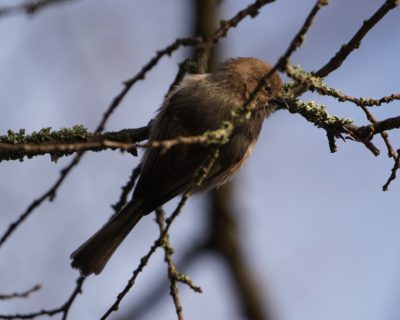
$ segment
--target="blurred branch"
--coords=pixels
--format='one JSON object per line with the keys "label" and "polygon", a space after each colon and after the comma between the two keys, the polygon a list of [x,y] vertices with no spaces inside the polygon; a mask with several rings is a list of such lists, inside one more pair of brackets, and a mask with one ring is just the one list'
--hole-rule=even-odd
{"label": "blurred branch", "polygon": [[19,13],[25,14],[32,15],[37,13],[43,9],[49,7],[53,5],[58,5],[63,3],[77,1],[75,0],[35,0],[37,1],[32,1],[23,3],[18,5],[16,5],[0,8],[0,17],[10,15],[17,14],[21,14]]}
{"label": "blurred branch", "polygon": [[[229,245],[234,245],[240,243],[241,237],[237,232],[235,244],[225,239],[232,237],[229,226],[236,225],[236,218],[231,213],[232,194],[225,192],[232,187],[232,182],[211,192],[212,200],[211,207],[208,213],[211,222],[207,229],[208,233],[207,238],[202,241],[200,246],[195,246],[188,256],[193,259],[198,255],[214,250],[223,253],[211,244],[217,244],[213,240],[217,234],[218,239]],[[196,29],[205,39],[209,39],[209,48],[205,47],[205,50],[196,52],[199,60],[199,67],[200,71],[212,69],[215,63],[216,50],[211,56],[211,50],[214,39],[220,35],[226,34],[229,26],[233,26],[238,22],[240,18],[252,11],[252,17],[258,14],[260,8],[254,3],[246,9],[241,11],[233,18],[226,22],[220,22],[220,28],[214,32],[208,27],[216,22],[216,10],[209,5],[212,1],[197,0],[197,8],[204,8],[196,11],[197,19],[197,24]],[[236,270],[236,266],[232,266],[231,263],[238,262],[249,277],[246,280],[246,285],[241,281],[239,273],[232,272],[232,283],[236,288],[235,292],[243,311],[250,319],[261,320],[268,319],[267,312],[264,307],[259,289],[253,280],[250,269],[247,265],[244,260],[240,261],[228,256],[239,252],[234,248],[230,247],[226,255],[220,254],[229,270]],[[250,103],[242,106],[241,110],[235,110],[235,117],[230,125],[231,129],[235,127],[234,120],[238,121],[244,117],[249,106],[256,93],[249,97]],[[218,229],[219,224],[214,223],[216,220],[225,222],[223,229]],[[224,203],[223,212],[220,211],[219,203]],[[231,132],[227,133],[228,140]],[[251,291],[253,293],[250,297],[248,294]]]}
{"label": "blurred branch", "polygon": [[35,285],[35,286],[23,292],[17,292],[10,294],[0,294],[0,300],[9,300],[17,298],[27,298],[33,293],[40,290],[42,286],[40,285]]}
{"label": "blurred branch", "polygon": [[246,319],[261,320],[271,319],[267,311],[269,309],[260,289],[257,280],[246,262],[246,257],[242,250],[241,245],[240,223],[235,215],[232,214],[231,205],[234,198],[233,195],[232,185],[231,183],[214,190],[211,194],[210,218],[211,218],[209,230],[210,231],[207,248],[220,254],[231,273],[233,279],[232,283],[236,286],[236,291],[239,295],[239,299],[242,311]]}
{"label": "blurred branch", "polygon": [[276,0],[257,0],[244,9],[240,11],[234,16],[228,20],[221,20],[219,28],[214,31],[212,35],[209,39],[213,44],[217,43],[220,39],[225,37],[230,29],[235,27],[245,18],[249,16],[254,19],[259,13],[259,10],[265,5],[273,2]]}
{"label": "blurred branch", "polygon": [[[210,34],[211,29],[206,32],[202,32],[201,34],[203,41],[202,46],[199,46],[195,56],[196,68],[194,72],[199,73],[204,73],[208,70],[208,65],[212,48],[218,43],[220,39],[226,37],[229,30],[235,27],[245,18],[249,16],[254,19],[258,15],[261,8],[265,5],[273,2],[276,0],[256,0],[250,5],[244,9],[240,11],[229,20],[221,20],[217,29]],[[213,19],[209,19],[206,21],[212,25],[214,23]],[[206,14],[211,14],[211,11],[207,10]],[[203,23],[199,19],[197,23]],[[203,1],[205,2],[204,6],[208,1]],[[203,29],[205,25],[204,22]]]}
{"label": "blurred branch", "polygon": [[69,311],[78,294],[81,293],[82,288],[85,278],[86,277],[79,277],[76,282],[76,286],[72,293],[68,299],[61,307],[53,309],[46,310],[42,310],[37,312],[24,314],[0,315],[0,319],[32,319],[43,316],[48,316],[50,317],[58,314],[62,314],[62,320],[66,320],[68,316]]}

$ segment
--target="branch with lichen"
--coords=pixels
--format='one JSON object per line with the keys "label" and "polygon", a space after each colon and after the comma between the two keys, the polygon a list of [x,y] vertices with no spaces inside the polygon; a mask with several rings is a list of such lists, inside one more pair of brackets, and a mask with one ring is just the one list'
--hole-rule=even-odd
{"label": "branch with lichen", "polygon": [[350,118],[342,118],[328,113],[326,106],[317,103],[313,101],[305,102],[298,100],[290,100],[288,103],[290,108],[290,112],[294,113],[298,113],[302,115],[306,119],[317,127],[327,129],[331,129],[336,128],[340,129],[353,122]]}
{"label": "branch with lichen", "polygon": [[357,98],[346,94],[335,88],[330,87],[324,82],[322,78],[316,76],[311,73],[304,70],[299,66],[294,66],[288,63],[285,69],[286,74],[295,81],[291,83],[288,87],[293,87],[298,85],[299,83],[304,86],[309,90],[313,92],[317,92],[322,95],[326,95],[335,98],[340,102],[348,101],[353,103],[361,107],[365,107],[380,106],[385,103],[389,103],[396,100],[400,100],[400,94],[393,94],[382,97],[378,99],[361,97]]}
{"label": "branch with lichen", "polygon": [[71,128],[63,128],[59,130],[54,130],[49,127],[30,134],[26,134],[24,129],[20,129],[17,133],[9,129],[7,135],[0,136],[0,161],[5,160],[23,160],[25,156],[31,158],[34,156],[49,154],[54,162],[60,157],[70,155],[76,152],[89,150],[94,151],[99,151],[109,149],[121,149],[128,150],[136,156],[136,148],[132,143],[138,142],[147,139],[149,128],[148,126],[135,129],[126,129],[115,132],[110,132],[99,134],[89,132],[86,128],[81,125],[77,125]]}
{"label": "branch with lichen", "polygon": [[41,150],[41,146],[56,144],[63,144],[84,142],[93,137],[93,134],[89,132],[86,128],[80,125],[77,125],[71,128],[63,128],[57,131],[51,129],[51,127],[43,128],[37,132],[33,132],[30,134],[26,134],[25,129],[21,129],[15,133],[13,130],[8,130],[7,134],[0,136],[0,161],[5,160],[20,160],[22,161],[25,156],[31,158],[36,155],[51,154],[52,160],[56,160],[63,155],[68,155],[72,153],[65,150],[52,150],[55,152],[48,152],[51,150]]}
{"label": "branch with lichen", "polygon": [[[312,122],[317,126],[326,129],[330,149],[332,153],[337,150],[336,141],[337,137],[343,138],[342,134],[346,134],[346,138],[361,142],[369,150],[376,156],[380,154],[380,150],[372,143],[372,137],[376,134],[380,134],[386,145],[389,156],[394,159],[394,164],[391,175],[383,187],[384,192],[388,189],[388,185],[394,180],[396,176],[395,171],[399,169],[398,160],[398,156],[391,144],[388,135],[385,130],[396,129],[400,127],[400,117],[389,118],[379,122],[366,107],[379,106],[385,103],[389,103],[396,100],[400,100],[400,94],[392,94],[379,99],[367,98],[356,98],[343,93],[339,90],[330,87],[319,77],[312,73],[307,72],[298,66],[293,66],[289,63],[287,63],[284,70],[293,81],[284,86],[284,91],[291,107],[291,112],[297,112],[301,114],[308,120]],[[306,90],[336,98],[340,102],[349,101],[360,107],[365,113],[371,125],[359,127],[347,122],[351,119],[341,119],[337,117],[333,117],[326,115],[326,108],[311,102],[306,103],[298,101],[296,97]]]}
{"label": "branch with lichen", "polygon": [[229,136],[233,129],[233,125],[227,121],[221,124],[219,129],[207,131],[200,135],[192,136],[179,136],[173,139],[161,140],[154,140],[143,143],[138,143],[148,138],[150,126],[133,129],[125,129],[115,132],[107,132],[100,134],[95,134],[90,132],[82,126],[74,126],[72,129],[64,128],[56,132],[50,128],[46,128],[26,136],[24,128],[20,130],[16,133],[10,130],[7,135],[0,136],[0,162],[3,160],[23,160],[25,156],[31,158],[34,156],[49,154],[54,162],[61,157],[70,155],[76,152],[87,151],[101,151],[110,149],[114,150],[116,149],[125,150],[137,157],[137,147],[144,148],[160,148],[163,153],[175,146],[181,144],[202,144],[206,145],[217,144],[224,144],[229,140]]}

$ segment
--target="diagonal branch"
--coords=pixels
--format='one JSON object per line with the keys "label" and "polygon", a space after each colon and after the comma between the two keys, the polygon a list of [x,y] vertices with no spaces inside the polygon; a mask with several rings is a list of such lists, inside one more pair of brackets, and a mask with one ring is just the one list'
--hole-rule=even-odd
{"label": "diagonal branch", "polygon": [[57,190],[66,178],[68,174],[79,162],[83,154],[82,152],[79,152],[68,165],[61,170],[59,177],[53,185],[41,196],[37,199],[33,201],[23,213],[12,223],[9,226],[5,232],[0,239],[0,248],[5,242],[18,227],[20,224],[26,220],[30,214],[46,200],[52,201],[55,198]]}
{"label": "diagonal branch", "polygon": [[318,0],[310,12],[302,26],[291,42],[285,53],[281,57],[273,70],[274,73],[277,70],[283,71],[288,63],[290,56],[304,43],[306,33],[307,33],[312,25],[317,14],[322,7],[328,5],[328,0]]}
{"label": "diagonal branch", "polygon": [[351,102],[360,107],[367,107],[380,106],[385,103],[386,104],[390,103],[394,101],[400,100],[400,94],[392,94],[382,97],[378,99],[361,97],[357,98],[344,93],[337,89],[330,87],[326,84],[322,78],[318,77],[311,73],[304,70],[298,66],[294,66],[289,63],[287,63],[284,70],[288,76],[294,80],[296,84],[299,83],[301,84],[309,90],[313,92],[315,91],[322,95],[330,96],[336,99],[340,102],[346,101]]}
{"label": "diagonal branch", "polygon": [[242,20],[248,16],[255,17],[259,14],[259,10],[265,5],[273,2],[276,0],[257,0],[244,9],[238,12],[235,16],[228,20],[224,20],[220,21],[220,25],[218,29],[216,29],[210,39],[214,45],[216,43],[222,38],[225,37],[230,29],[236,27]]}
{"label": "diagonal branch", "polygon": [[399,5],[399,0],[386,0],[384,3],[369,19],[365,20],[360,28],[350,40],[348,43],[342,45],[339,51],[321,68],[317,71],[315,73],[316,76],[323,78],[330,74],[332,72],[339,68],[352,51],[360,47],[361,41],[370,30],[391,10],[395,8]]}
{"label": "diagonal branch", "polygon": [[397,150],[397,155],[395,159],[393,167],[391,170],[391,174],[388,179],[386,183],[382,186],[383,191],[387,191],[389,186],[392,181],[396,179],[397,173],[400,167],[400,149]]}
{"label": "diagonal branch", "polygon": [[72,305],[79,293],[81,293],[82,288],[85,278],[86,277],[79,277],[76,282],[76,286],[68,299],[63,305],[58,308],[46,310],[42,310],[37,312],[24,314],[22,314],[0,315],[0,319],[32,319],[43,316],[52,316],[58,314],[62,314],[62,320],[66,320],[69,312]]}
{"label": "diagonal branch", "polygon": [[17,292],[10,294],[0,294],[0,300],[9,300],[17,298],[27,298],[33,293],[40,290],[42,286],[40,285],[35,285],[35,286],[23,292]]}
{"label": "diagonal branch", "polygon": [[43,9],[51,6],[67,2],[72,2],[76,0],[37,0],[35,1],[27,2],[20,4],[6,7],[0,8],[0,17],[15,14],[24,13],[30,15],[36,14],[37,13]]}

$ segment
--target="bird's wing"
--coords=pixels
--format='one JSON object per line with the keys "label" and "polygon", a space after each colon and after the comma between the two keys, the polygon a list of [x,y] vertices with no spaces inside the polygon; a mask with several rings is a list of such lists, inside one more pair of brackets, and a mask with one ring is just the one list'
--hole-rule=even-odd
{"label": "bird's wing", "polygon": [[[197,144],[182,144],[173,147],[162,154],[161,149],[155,148],[148,149],[144,156],[142,172],[134,192],[133,198],[143,200],[143,209],[147,214],[187,189],[192,182],[195,172],[203,163],[210,151],[210,147]],[[201,87],[195,93],[190,95],[182,89],[174,93],[165,103],[152,125],[151,140],[166,140],[175,138],[179,136],[188,136],[201,134],[208,130],[213,130],[219,127],[220,123],[230,117],[230,110],[224,110],[227,106],[215,99],[205,98],[201,93]],[[206,103],[211,104],[213,108],[220,108],[218,113],[209,112],[210,108],[204,108]],[[213,166],[211,176],[220,170],[218,163]]]}

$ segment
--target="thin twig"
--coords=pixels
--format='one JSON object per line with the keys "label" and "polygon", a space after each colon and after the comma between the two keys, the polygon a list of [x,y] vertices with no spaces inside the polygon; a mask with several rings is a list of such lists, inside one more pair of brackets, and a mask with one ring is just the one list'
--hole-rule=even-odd
{"label": "thin twig", "polygon": [[213,44],[217,43],[221,38],[225,37],[230,29],[236,27],[242,20],[248,16],[255,17],[259,14],[259,10],[265,5],[273,2],[276,0],[257,0],[244,9],[238,12],[235,16],[228,20],[224,20],[220,21],[220,27],[214,31],[212,37],[211,35],[211,40]]}
{"label": "thin twig", "polygon": [[258,84],[242,107],[241,106],[242,112],[247,112],[252,102],[256,97],[258,93],[263,87],[265,83],[275,72],[279,70],[283,70],[286,66],[288,62],[291,55],[303,44],[306,34],[309,30],[313,22],[316,15],[323,6],[329,3],[325,0],[318,0],[310,12],[302,26],[299,31],[294,37],[290,43],[287,49],[278,61],[269,72],[262,77],[258,83]]}
{"label": "thin twig", "polygon": [[[400,156],[398,151],[397,149],[397,154],[394,150],[389,139],[387,132],[383,131],[378,132],[381,136],[387,148],[388,154],[389,157],[393,158],[394,164],[389,177],[387,181],[383,187],[383,191],[387,191],[389,186],[392,181],[396,179],[396,174],[399,167]],[[367,118],[375,129],[377,126],[378,121],[374,116],[366,107],[362,107],[362,108],[365,113]],[[381,129],[382,131],[382,126]]]}
{"label": "thin twig", "polygon": [[[229,30],[235,27],[244,19],[249,16],[253,18],[257,16],[261,8],[267,4],[274,2],[276,0],[257,0],[245,8],[241,10],[235,15],[231,18],[227,20],[221,20],[217,29],[208,37],[203,37],[201,43],[197,48],[195,56],[196,66],[195,73],[205,73],[208,68],[208,63],[210,56],[211,49],[223,38],[227,36]],[[181,79],[182,73],[181,71],[176,80]]]}
{"label": "thin twig", "polygon": [[[384,131],[384,126],[380,124],[378,124],[379,122],[369,110],[365,107],[361,107],[365,114],[367,118],[371,123],[375,134],[378,133],[380,134],[386,145],[388,152],[388,156],[393,158],[394,159],[396,158],[396,154],[388,138],[388,134]],[[390,120],[393,124],[393,118],[388,118],[390,119],[383,120],[389,122]]]}
{"label": "thin twig", "polygon": [[337,99],[340,103],[346,101],[351,102],[360,107],[365,107],[380,106],[385,103],[389,103],[400,99],[400,94],[393,94],[382,97],[378,99],[361,97],[359,98],[348,95],[335,88],[330,87],[324,82],[322,78],[316,76],[311,73],[304,70],[298,66],[293,66],[287,63],[284,70],[289,77],[296,81],[296,83],[300,83],[304,86],[311,91],[316,91],[322,95],[330,96]]}
{"label": "thin twig", "polygon": [[[398,0],[388,0],[367,20],[365,20],[360,28],[350,40],[349,42],[341,46],[340,50],[321,68],[312,75],[314,76],[323,78],[341,66],[341,65],[352,51],[360,47],[361,41],[370,30],[391,10],[398,6],[399,2]],[[380,99],[358,99],[338,93],[336,97],[341,100],[347,100],[355,103],[361,106],[369,119],[371,119],[371,114],[366,108],[366,106],[378,105],[399,99],[399,95],[392,95],[384,97]],[[376,155],[378,155],[379,151],[372,143],[369,139],[370,137],[365,137],[361,139],[355,139],[364,143],[364,145]],[[395,158],[395,154],[386,133],[382,131],[379,131],[386,145],[389,155]],[[292,95],[295,97],[301,95],[306,89],[308,87],[302,84],[292,89]],[[328,139],[332,151],[336,150],[335,139],[335,135],[327,130]],[[390,128],[398,128],[397,119],[392,118],[386,122],[383,120],[382,124],[387,125],[390,123]],[[360,127],[360,132],[367,131],[363,129],[375,129],[376,121],[371,121],[372,126],[368,126]],[[344,125],[343,129],[347,129],[354,126],[352,125]],[[376,133],[371,130],[370,132],[371,136]],[[350,134],[359,133],[357,130]],[[393,178],[393,171],[391,176]]]}
{"label": "thin twig", "polygon": [[342,45],[339,51],[321,68],[317,71],[315,73],[316,76],[323,78],[335,70],[339,68],[352,51],[360,47],[363,38],[388,12],[398,6],[399,2],[398,0],[386,0],[385,2],[369,19],[365,20],[360,28],[350,40],[350,41]]}
{"label": "thin twig", "polygon": [[96,131],[101,132],[103,131],[106,123],[111,114],[112,114],[126,95],[136,82],[140,80],[144,80],[147,73],[156,66],[160,59],[166,55],[170,56],[174,51],[183,46],[195,46],[201,42],[198,38],[183,38],[181,39],[176,39],[173,43],[169,45],[165,48],[161,50],[157,51],[156,55],[146,63],[138,73],[133,77],[123,82],[124,86],[120,93],[115,96],[112,102],[107,109],[103,115],[103,117],[98,126]]}
{"label": "thin twig", "polygon": [[384,190],[382,191],[387,191],[389,186],[392,181],[396,179],[397,173],[400,167],[400,149],[398,149],[397,152],[397,156],[395,159],[393,167],[391,170],[391,174],[388,179],[387,181],[382,188]]}
{"label": "thin twig", "polygon": [[21,4],[0,8],[0,17],[15,14],[24,13],[30,15],[32,15],[38,12],[47,7],[58,4],[66,2],[73,2],[73,0],[35,0],[37,1],[26,2]]}
{"label": "thin twig", "polygon": [[[130,310],[126,311],[124,315],[118,317],[117,315],[115,319],[121,320],[126,319],[137,319],[142,318],[146,315],[151,312],[152,308],[157,304],[161,302],[167,292],[165,289],[167,282],[163,278],[161,274],[158,274],[158,280],[156,280],[154,285],[145,292],[142,293],[136,302],[135,305],[131,306]],[[179,259],[176,265],[185,270],[190,268],[190,266],[196,263],[196,259],[200,258],[202,254],[206,253],[206,249],[207,250],[205,241],[201,240],[199,242],[195,241],[191,247],[186,251],[180,254]]]}
{"label": "thin twig", "polygon": [[[172,298],[177,316],[178,320],[184,320],[183,312],[183,308],[180,300],[178,287],[177,284],[177,273],[175,265],[172,259],[173,250],[169,243],[169,236],[167,232],[161,240],[164,251],[164,259],[167,264],[168,268],[168,277],[170,284],[170,294]],[[156,212],[156,221],[159,227],[160,234],[162,234],[165,228],[164,223],[164,213],[162,209],[158,209]]]}
{"label": "thin twig", "polygon": [[41,289],[43,287],[40,285],[35,285],[35,286],[23,292],[17,292],[10,294],[0,294],[0,300],[8,300],[18,298],[27,298],[33,293]]}
{"label": "thin twig", "polygon": [[70,164],[65,167],[61,170],[59,178],[56,181],[42,196],[32,202],[24,212],[18,217],[16,221],[12,222],[7,229],[0,239],[0,248],[9,237],[17,228],[37,207],[41,205],[43,201],[47,199],[50,201],[54,200],[56,193],[58,189],[65,179],[70,171],[78,164],[83,154],[80,152],[75,155]]}
{"label": "thin twig", "polygon": [[283,71],[285,68],[291,56],[304,42],[306,33],[307,33],[312,25],[317,14],[322,7],[328,5],[328,0],[318,0],[310,12],[302,26],[291,42],[289,46],[285,52],[281,57],[275,67],[274,73],[277,70]]}
{"label": "thin twig", "polygon": [[1,315],[0,314],[0,319],[33,319],[37,317],[46,316],[53,316],[57,314],[62,314],[62,320],[66,320],[71,307],[77,296],[81,292],[85,277],[79,277],[76,282],[76,286],[68,299],[61,307],[53,309],[47,310],[42,310],[37,312],[24,314]]}

